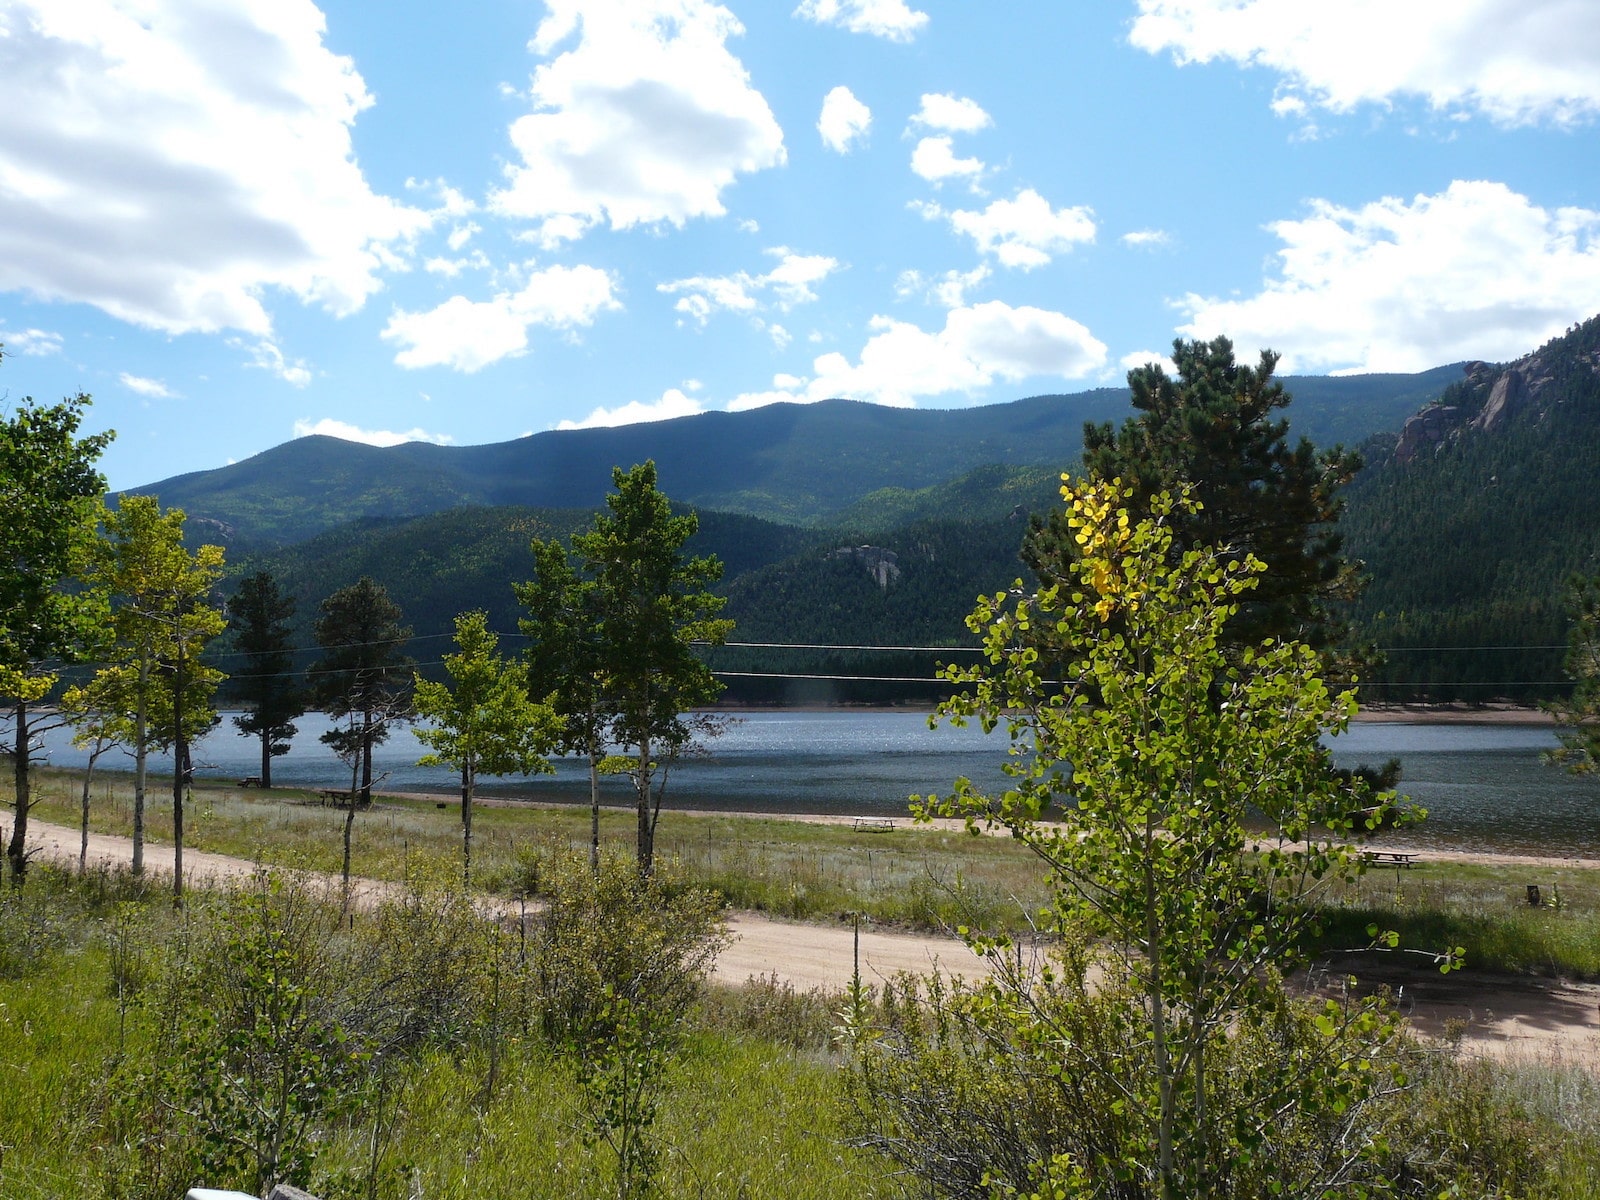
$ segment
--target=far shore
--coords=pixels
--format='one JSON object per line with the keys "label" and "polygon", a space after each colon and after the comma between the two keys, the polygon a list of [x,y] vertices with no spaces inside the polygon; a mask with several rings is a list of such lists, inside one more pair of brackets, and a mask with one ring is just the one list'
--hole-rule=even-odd
{"label": "far shore", "polygon": [[[1506,704],[1377,704],[1362,706],[1354,719],[1355,723],[1521,725],[1532,726],[1553,726],[1557,723],[1548,712],[1540,708]],[[749,714],[794,713],[881,713],[900,712],[930,716],[936,711],[933,706],[907,705],[882,705],[820,704],[785,705],[729,705],[707,710],[723,716],[736,717]]]}

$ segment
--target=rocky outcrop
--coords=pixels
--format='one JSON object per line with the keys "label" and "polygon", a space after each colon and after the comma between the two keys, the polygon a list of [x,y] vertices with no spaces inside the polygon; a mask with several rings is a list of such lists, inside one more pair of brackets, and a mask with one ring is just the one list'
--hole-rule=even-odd
{"label": "rocky outcrop", "polygon": [[1569,374],[1572,357],[1600,376],[1600,351],[1562,358],[1558,343],[1554,343],[1503,368],[1479,361],[1466,363],[1462,382],[1448,390],[1445,395],[1405,422],[1393,453],[1398,463],[1407,464],[1471,432],[1491,434],[1521,419],[1541,420],[1550,406],[1558,402],[1563,390],[1558,384],[1564,365]]}
{"label": "rocky outcrop", "polygon": [[884,548],[867,545],[853,547],[842,547],[832,552],[831,557],[852,559],[868,570],[882,591],[899,581],[901,573],[896,552]]}
{"label": "rocky outcrop", "polygon": [[1406,421],[1395,449],[1395,457],[1398,462],[1407,465],[1425,451],[1430,451],[1440,445],[1459,427],[1461,411],[1458,407],[1434,404],[1428,407]]}

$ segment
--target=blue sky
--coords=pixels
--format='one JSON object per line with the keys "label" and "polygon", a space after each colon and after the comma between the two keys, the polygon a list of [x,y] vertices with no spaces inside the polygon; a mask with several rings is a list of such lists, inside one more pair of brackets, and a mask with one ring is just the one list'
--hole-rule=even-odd
{"label": "blue sky", "polygon": [[481,0],[449,7],[393,0],[0,0],[0,335],[4,402],[91,392],[91,425],[119,431],[103,463],[114,488],[228,464],[309,431],[386,444],[409,438],[473,445],[549,429],[830,397],[951,408],[1112,384],[1180,336],[1230,335],[1246,355],[1270,345],[1296,373],[1419,369],[1464,358],[1511,359],[1600,309],[1600,6],[1589,0],[1131,0],[1120,2],[921,0]]}

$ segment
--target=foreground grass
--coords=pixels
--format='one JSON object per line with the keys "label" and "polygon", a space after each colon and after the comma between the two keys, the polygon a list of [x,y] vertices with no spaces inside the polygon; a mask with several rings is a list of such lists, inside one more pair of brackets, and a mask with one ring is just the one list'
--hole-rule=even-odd
{"label": "foreground grass", "polygon": [[[0,1060],[8,1083],[0,1092],[0,1194],[9,1200],[108,1199],[122,1195],[126,1150],[107,1138],[106,1093],[120,1063],[137,1062],[149,1043],[148,1013],[141,1000],[118,995],[110,956],[130,928],[136,928],[137,953],[153,955],[184,928],[158,891],[130,905],[126,882],[113,879],[98,900],[89,889],[43,873],[23,894],[5,897],[0,916],[0,947],[15,947],[25,934],[18,920],[46,938],[0,969]],[[536,1038],[511,1037],[491,1067],[483,1049],[429,1051],[405,1070],[373,1124],[363,1119],[339,1128],[319,1149],[315,1179],[324,1198],[375,1194],[451,1200],[482,1196],[583,1197],[611,1195],[614,1187],[606,1153],[585,1137],[580,1098],[568,1065]],[[896,1194],[881,1160],[843,1145],[833,1093],[837,1062],[815,1032],[826,1001],[787,994],[789,1031],[811,1028],[813,1046],[802,1050],[752,1028],[770,1023],[744,999],[718,995],[700,1009],[668,1074],[658,1133],[664,1150],[659,1180],[663,1196],[737,1196],[831,1200]],[[188,1183],[233,1186],[232,1181],[195,1179]],[[809,1007],[809,1019],[795,1022],[796,1006]]]}

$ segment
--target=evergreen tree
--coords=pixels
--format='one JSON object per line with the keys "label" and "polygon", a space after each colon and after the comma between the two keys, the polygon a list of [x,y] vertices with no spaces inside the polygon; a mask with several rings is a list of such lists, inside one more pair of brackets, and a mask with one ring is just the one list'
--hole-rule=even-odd
{"label": "evergreen tree", "polygon": [[367,576],[323,599],[314,632],[325,656],[311,667],[314,697],[335,721],[349,719],[346,727],[331,729],[321,737],[337,754],[355,761],[360,771],[350,803],[370,806],[373,777],[372,758],[374,747],[386,740],[391,725],[411,716],[411,660],[401,650],[412,634],[410,628],[401,624],[402,612],[383,588]]}
{"label": "evergreen tree", "polygon": [[[1256,645],[1266,638],[1303,640],[1329,660],[1337,660],[1349,629],[1340,609],[1360,591],[1360,564],[1345,559],[1336,525],[1344,504],[1338,492],[1360,468],[1360,457],[1339,447],[1319,452],[1304,437],[1293,447],[1288,442],[1288,421],[1274,417],[1292,398],[1272,377],[1279,357],[1265,350],[1254,368],[1235,363],[1233,344],[1223,336],[1210,341],[1174,341],[1175,378],[1153,363],[1128,372],[1133,406],[1140,413],[1116,429],[1110,424],[1084,426],[1084,471],[1101,480],[1119,479],[1133,491],[1134,511],[1144,512],[1153,496],[1185,487],[1200,507],[1173,522],[1173,555],[1204,547],[1220,547],[1227,561],[1243,562],[1252,554],[1266,566],[1254,591],[1240,600],[1224,639],[1235,648]],[[1045,580],[1062,578],[1075,553],[1072,533],[1059,510],[1045,522],[1035,522],[1024,544],[1024,558]]]}
{"label": "evergreen tree", "polygon": [[241,732],[259,739],[261,750],[261,786],[271,787],[271,758],[287,753],[296,730],[295,720],[305,712],[305,694],[293,671],[290,622],[297,606],[293,597],[282,594],[272,574],[260,571],[244,579],[227,606],[232,643],[238,657],[232,677],[234,698],[249,705],[249,711],[232,719]]}

